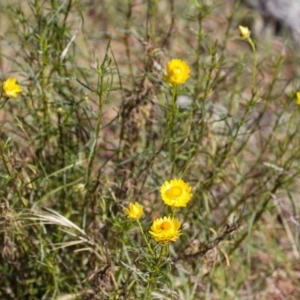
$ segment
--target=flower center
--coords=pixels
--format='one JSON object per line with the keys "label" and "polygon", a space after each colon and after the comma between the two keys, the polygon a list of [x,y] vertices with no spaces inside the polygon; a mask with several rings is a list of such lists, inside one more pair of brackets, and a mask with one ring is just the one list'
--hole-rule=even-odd
{"label": "flower center", "polygon": [[131,209],[132,214],[138,214],[139,210],[138,207],[134,206],[132,206]]}
{"label": "flower center", "polygon": [[171,227],[171,223],[168,221],[163,221],[160,226],[161,229],[164,230],[169,230]]}
{"label": "flower center", "polygon": [[167,192],[168,197],[172,198],[176,198],[182,195],[182,188],[177,186],[172,186]]}
{"label": "flower center", "polygon": [[174,67],[173,72],[173,73],[177,75],[181,73],[182,71],[183,70],[179,67]]}

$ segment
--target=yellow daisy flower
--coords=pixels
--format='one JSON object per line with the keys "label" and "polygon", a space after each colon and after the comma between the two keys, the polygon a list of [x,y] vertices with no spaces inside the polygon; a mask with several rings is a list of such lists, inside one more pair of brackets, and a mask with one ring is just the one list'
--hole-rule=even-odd
{"label": "yellow daisy flower", "polygon": [[190,185],[182,180],[183,179],[174,179],[169,181],[165,181],[163,185],[160,188],[160,190],[161,196],[165,204],[170,206],[173,208],[182,207],[186,207],[187,204],[190,200],[192,196],[191,189]]}
{"label": "yellow daisy flower", "polygon": [[144,207],[136,202],[134,203],[129,203],[129,208],[126,208],[125,211],[127,213],[127,217],[134,220],[139,220],[142,216],[144,213]]}
{"label": "yellow daisy flower", "polygon": [[251,34],[251,32],[248,27],[243,26],[239,25],[239,29],[241,37],[245,38],[249,38]]}
{"label": "yellow daisy flower", "polygon": [[168,217],[162,217],[164,218],[159,218],[154,221],[151,227],[149,232],[151,235],[155,240],[156,241],[160,243],[166,243],[170,242],[175,241],[179,238],[180,232],[180,228],[181,224],[179,220],[174,218]]}
{"label": "yellow daisy flower", "polygon": [[172,60],[168,62],[166,70],[165,81],[173,85],[179,85],[185,83],[190,76],[190,68],[188,64],[184,61],[179,59],[172,59]]}
{"label": "yellow daisy flower", "polygon": [[297,97],[296,102],[300,107],[300,92],[297,92],[296,95]]}
{"label": "yellow daisy flower", "polygon": [[3,86],[3,90],[6,96],[9,97],[15,97],[15,99],[22,90],[20,86],[16,82],[17,79],[15,78],[8,78],[8,79],[4,81]]}

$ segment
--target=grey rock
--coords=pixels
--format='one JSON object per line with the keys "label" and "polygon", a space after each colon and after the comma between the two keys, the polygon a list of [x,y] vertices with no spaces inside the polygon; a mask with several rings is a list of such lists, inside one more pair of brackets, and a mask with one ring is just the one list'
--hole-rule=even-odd
{"label": "grey rock", "polygon": [[243,2],[252,7],[258,10],[266,21],[271,20],[278,22],[283,25],[289,29],[294,40],[298,43],[300,43],[300,0],[244,0]]}

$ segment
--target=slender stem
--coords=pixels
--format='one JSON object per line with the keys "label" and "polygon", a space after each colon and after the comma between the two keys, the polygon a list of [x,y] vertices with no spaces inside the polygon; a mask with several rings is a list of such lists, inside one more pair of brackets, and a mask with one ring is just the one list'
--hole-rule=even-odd
{"label": "slender stem", "polygon": [[147,245],[147,246],[149,250],[153,256],[154,258],[155,254],[150,245],[148,241],[148,239],[147,239],[142,227],[140,222],[139,221],[138,219],[137,222],[139,226],[141,232],[144,240]]}
{"label": "slender stem", "polygon": [[155,259],[157,259],[154,265],[151,266],[150,275],[148,279],[148,282],[145,294],[145,299],[150,299],[149,297],[151,293],[156,285],[156,281],[154,281],[158,276],[158,272],[160,272],[160,266],[162,259],[165,255],[164,256],[165,252],[168,253],[168,249],[165,248],[170,246],[167,244],[164,245],[160,245],[160,253],[158,257]]}
{"label": "slender stem", "polygon": [[176,154],[175,139],[175,122],[177,111],[176,101],[177,95],[177,87],[178,86],[174,85],[172,87],[172,100],[171,107],[170,126],[170,148],[171,146],[170,153],[172,165],[171,176],[173,176],[175,169],[175,158]]}
{"label": "slender stem", "polygon": [[[102,126],[101,119],[102,121],[102,117],[103,95],[103,74],[99,74],[98,77],[98,111],[96,127],[94,135],[94,140],[92,145],[91,148],[88,160],[88,163],[86,175],[85,186],[89,187],[89,183],[91,178],[91,174],[93,163],[95,158],[98,141],[99,139]],[[87,197],[85,197],[84,205],[83,210],[83,215],[82,228],[85,229],[86,224],[86,220],[88,201]]]}
{"label": "slender stem", "polygon": [[257,54],[255,45],[253,41],[249,36],[247,39],[247,40],[249,43],[252,49],[254,57],[253,62],[252,80],[252,88],[254,91],[256,78],[257,70]]}
{"label": "slender stem", "polygon": [[[0,109],[2,109],[8,101],[10,99],[8,98],[6,99],[5,99],[3,103],[0,107]],[[1,97],[3,95],[0,95],[0,99]]]}
{"label": "slender stem", "polygon": [[102,109],[103,101],[103,76],[100,75],[99,81],[98,83],[99,87],[98,102],[98,114],[97,119],[96,128],[94,136],[94,140],[91,150],[88,163],[87,172],[86,184],[88,184],[90,178],[91,170],[95,156],[97,143],[100,136],[101,126]]}
{"label": "slender stem", "polygon": [[86,177],[86,186],[88,186],[90,179],[91,171],[93,164],[95,158],[97,145],[100,135],[102,128],[102,112],[104,101],[108,98],[109,94],[105,85],[109,82],[106,82],[105,77],[109,74],[110,68],[110,63],[111,61],[109,57],[108,53],[110,46],[110,42],[109,40],[106,50],[105,56],[101,64],[97,61],[97,66],[96,70],[98,77],[97,96],[98,94],[98,110],[96,127],[94,135],[94,139],[89,156]]}

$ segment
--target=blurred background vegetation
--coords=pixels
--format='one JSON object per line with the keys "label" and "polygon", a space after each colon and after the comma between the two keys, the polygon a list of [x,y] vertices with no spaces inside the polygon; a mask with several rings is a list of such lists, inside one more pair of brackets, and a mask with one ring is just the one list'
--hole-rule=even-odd
{"label": "blurred background vegetation", "polygon": [[[0,198],[1,202],[0,219],[0,299],[239,299],[299,299],[299,203],[298,199],[300,130],[298,124],[300,107],[296,104],[296,93],[299,89],[298,44],[290,27],[280,23],[279,31],[256,10],[238,1],[191,0],[186,2],[176,1],[46,0],[4,1],[0,5],[0,80],[16,77],[23,91],[17,99],[1,97],[0,124]],[[170,246],[170,252],[161,265],[148,251],[135,223],[127,219],[123,209],[136,200],[146,208],[142,224],[146,235],[154,219],[168,212],[160,199],[159,186],[173,178],[182,178],[192,186],[193,197],[187,207],[177,214],[183,225],[181,238]],[[179,58],[189,63],[192,77],[178,90],[176,117],[172,133],[168,129],[172,89],[162,80],[166,63],[173,58]],[[249,26],[256,51],[239,36],[238,25]],[[273,29],[268,33],[261,29],[267,27]]]}

